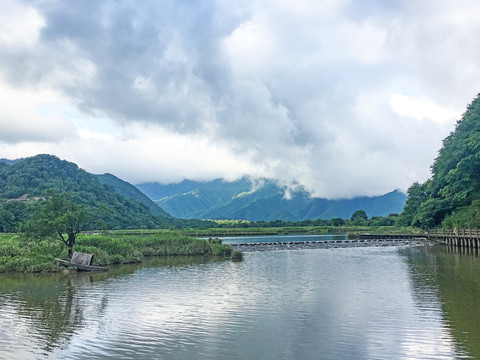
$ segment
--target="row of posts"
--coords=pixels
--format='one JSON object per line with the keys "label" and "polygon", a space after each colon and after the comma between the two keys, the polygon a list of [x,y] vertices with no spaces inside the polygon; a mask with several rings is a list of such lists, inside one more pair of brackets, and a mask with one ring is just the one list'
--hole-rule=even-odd
{"label": "row of posts", "polygon": [[443,242],[447,245],[452,247],[471,248],[478,249],[480,244],[480,230],[476,229],[443,229],[439,230],[436,229],[428,231],[428,239]]}

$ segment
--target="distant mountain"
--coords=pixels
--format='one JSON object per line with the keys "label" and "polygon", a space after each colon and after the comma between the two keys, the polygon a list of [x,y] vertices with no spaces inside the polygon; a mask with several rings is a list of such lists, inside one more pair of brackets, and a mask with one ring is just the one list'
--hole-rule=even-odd
{"label": "distant mountain", "polygon": [[286,197],[287,188],[278,185],[275,181],[266,179],[254,180],[247,178],[242,178],[233,182],[226,182],[220,179],[207,182],[184,181],[180,183],[164,185],[156,183],[137,184],[136,186],[167,212],[176,217],[191,219],[239,219],[257,221],[261,220],[268,221],[273,220],[298,221],[308,219],[330,219],[335,217],[348,218],[358,209],[366,210],[368,216],[387,216],[391,213],[401,213],[406,200],[406,195],[399,191],[393,191],[382,196],[332,200],[311,197],[303,188],[288,191],[290,196]]}
{"label": "distant mountain", "polygon": [[14,164],[23,160],[23,158],[12,160],[4,158],[0,158],[0,163],[4,163],[5,164],[10,165]]}
{"label": "distant mountain", "polygon": [[[23,159],[8,166],[5,162],[0,162],[0,202],[10,206],[14,203],[21,204],[23,200],[33,199],[37,197],[41,197],[46,189],[54,188],[58,192],[72,192],[76,201],[98,209],[104,207],[108,210],[103,212],[98,216],[107,224],[109,229],[124,228],[151,228],[165,226],[171,222],[171,216],[161,210],[155,214],[151,213],[149,204],[145,204],[146,201],[137,201],[138,195],[125,196],[115,190],[115,186],[107,184],[102,184],[98,177],[79,168],[76,164],[62,160],[55,156],[43,154]],[[121,180],[105,174],[102,179],[106,182],[110,181],[119,186]],[[122,187],[128,189],[127,183],[123,182]],[[8,228],[15,228],[14,223]],[[132,189],[131,194],[136,193]]]}
{"label": "distant mountain", "polygon": [[153,215],[159,215],[165,217],[172,217],[160,207],[156,204],[147,196],[137,188],[133,185],[109,173],[99,175],[94,175],[99,179],[102,184],[111,186],[119,193],[126,197],[134,200],[147,206],[150,211]]}

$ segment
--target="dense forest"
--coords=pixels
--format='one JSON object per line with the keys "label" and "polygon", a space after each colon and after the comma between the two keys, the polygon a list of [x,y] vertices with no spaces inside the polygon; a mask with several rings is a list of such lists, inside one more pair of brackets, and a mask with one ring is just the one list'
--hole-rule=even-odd
{"label": "dense forest", "polygon": [[8,163],[4,161],[0,162],[0,231],[8,232],[17,230],[19,223],[28,217],[32,209],[44,196],[46,190],[53,189],[59,193],[68,192],[72,194],[76,202],[97,210],[99,220],[109,229],[148,228],[168,227],[171,223],[172,217],[160,209],[156,214],[152,214],[147,205],[119,193],[112,186],[102,183],[96,176],[81,169],[75,164],[50,155],[38,155],[20,161]]}
{"label": "dense forest", "polygon": [[437,227],[456,228],[478,228],[480,224],[480,93],[473,102],[468,106],[466,111],[456,125],[455,129],[444,139],[442,147],[431,168],[432,172],[432,177],[422,184],[416,183],[411,186],[408,191],[408,199],[402,213],[399,218],[399,225],[410,225],[427,229]]}

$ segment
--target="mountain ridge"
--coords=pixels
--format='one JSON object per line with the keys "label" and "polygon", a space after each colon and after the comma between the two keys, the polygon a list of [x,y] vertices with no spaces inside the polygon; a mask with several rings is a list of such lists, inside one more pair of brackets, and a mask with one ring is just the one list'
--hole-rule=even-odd
{"label": "mountain ridge", "polygon": [[[196,182],[188,179],[176,184],[143,183],[135,185],[162,208],[173,216],[181,218],[214,219],[214,220],[227,219],[259,221],[281,220],[290,221],[313,220],[318,218],[329,219],[337,217],[348,218],[358,209],[364,209],[369,216],[386,216],[392,213],[400,213],[403,209],[407,196],[399,190],[395,190],[380,196],[367,197],[367,196],[345,199],[330,200],[322,198],[312,198],[309,193],[301,187],[293,189],[278,185],[276,181],[269,179],[252,179],[244,177],[232,182],[227,182],[219,179],[203,182]],[[286,197],[287,190],[291,196]]]}
{"label": "mountain ridge", "polygon": [[[74,163],[62,160],[52,155],[40,154],[9,164],[4,161],[0,161],[0,203],[1,207],[0,228],[15,230],[19,223],[28,216],[29,206],[36,204],[28,201],[43,197],[46,190],[52,189],[56,192],[70,192],[76,201],[93,209],[106,209],[98,214],[98,218],[104,222],[109,229],[146,228],[155,228],[168,226],[173,218],[165,212],[160,212],[155,215],[151,213],[148,205],[136,200],[131,196],[125,196],[119,192],[110,184],[102,184],[98,177],[80,168]],[[123,182],[124,187],[128,188],[128,183]],[[139,191],[135,188],[132,193]],[[14,207],[14,211],[7,210]]]}

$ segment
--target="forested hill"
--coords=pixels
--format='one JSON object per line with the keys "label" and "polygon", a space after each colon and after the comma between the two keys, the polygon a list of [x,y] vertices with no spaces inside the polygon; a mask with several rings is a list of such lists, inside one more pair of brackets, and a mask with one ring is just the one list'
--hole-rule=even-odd
{"label": "forested hill", "polygon": [[259,221],[281,220],[288,221],[299,221],[307,219],[331,219],[336,217],[349,218],[356,210],[363,209],[370,216],[387,216],[392,213],[401,213],[406,200],[406,195],[398,190],[381,196],[371,197],[359,197],[351,199],[330,200],[318,198],[312,198],[309,193],[300,188],[289,192],[290,197],[285,196],[287,189],[278,185],[275,181],[266,179],[251,180],[245,177],[233,182],[226,182],[220,179],[206,182],[184,181],[180,183],[164,185],[155,183],[138,184],[137,187],[173,216],[182,218],[213,219],[233,219]]}
{"label": "forested hill", "polygon": [[463,227],[476,228],[480,227],[480,95],[468,106],[466,111],[457,123],[455,128],[444,141],[439,153],[432,166],[432,177],[423,184],[415,183],[408,189],[408,199],[403,212],[399,218],[400,224],[411,225],[426,228],[432,228],[440,226],[451,228],[456,227]]}
{"label": "forested hill", "polygon": [[57,192],[72,192],[76,201],[96,209],[105,208],[98,216],[110,229],[121,228],[149,228],[165,226],[172,220],[171,216],[161,210],[158,214],[152,214],[148,206],[131,198],[125,196],[116,191],[113,186],[102,184],[96,176],[81,169],[75,164],[50,155],[39,155],[9,164],[4,161],[0,162],[0,200],[0,219],[1,231],[7,231],[24,219],[27,200],[43,196],[45,190],[53,188]]}
{"label": "forested hill", "polygon": [[147,206],[150,211],[153,215],[159,215],[165,217],[170,217],[170,215],[159,206],[154,203],[150,198],[143,193],[137,188],[131,184],[109,173],[98,175],[94,175],[99,179],[102,184],[106,185],[111,186],[119,193],[126,197],[134,200]]}

